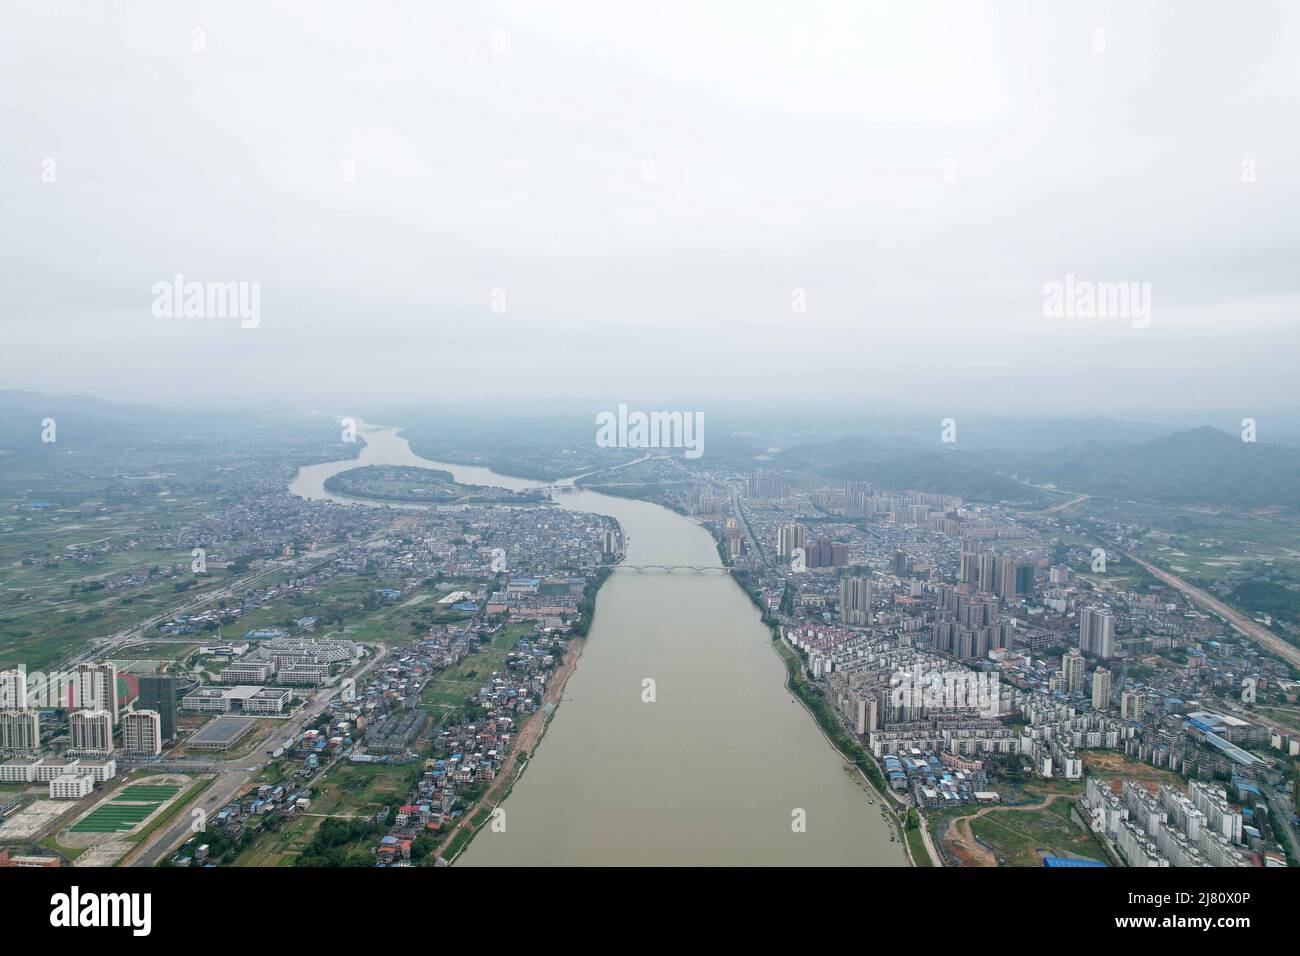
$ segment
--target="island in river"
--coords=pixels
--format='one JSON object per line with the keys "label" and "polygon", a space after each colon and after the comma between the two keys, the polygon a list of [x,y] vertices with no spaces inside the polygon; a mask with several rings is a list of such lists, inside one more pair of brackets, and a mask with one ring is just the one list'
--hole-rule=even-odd
{"label": "island in river", "polygon": [[[534,754],[498,805],[500,827],[483,826],[456,860],[459,865],[908,865],[904,844],[895,838],[893,812],[874,800],[869,784],[828,742],[787,684],[786,664],[773,651],[772,636],[753,603],[731,574],[612,573],[599,589],[580,660],[547,715],[545,735],[524,743]],[[622,527],[627,565],[694,566],[722,569],[717,544],[705,528],[662,506],[578,488],[551,493],[560,507],[610,516]],[[548,493],[543,483],[419,457],[394,428],[359,427],[367,445],[357,459],[303,467],[289,491],[313,500],[383,505],[382,499],[335,494],[325,486],[330,478],[360,465],[420,467],[448,472],[463,483]]]}
{"label": "island in river", "polygon": [[443,470],[409,466],[369,465],[344,471],[325,479],[324,486],[329,493],[360,500],[369,499],[396,503],[431,505],[468,504],[541,504],[550,500],[546,494],[534,491],[512,491],[498,487],[463,484],[456,482],[452,474]]}

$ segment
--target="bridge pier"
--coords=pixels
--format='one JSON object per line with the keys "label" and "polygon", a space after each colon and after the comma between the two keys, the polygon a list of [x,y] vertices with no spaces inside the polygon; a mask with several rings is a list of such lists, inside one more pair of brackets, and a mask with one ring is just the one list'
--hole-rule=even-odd
{"label": "bridge pier", "polygon": [[621,564],[613,566],[614,571],[622,570],[637,573],[651,573],[658,572],[668,574],[712,574],[729,574],[731,569],[725,566],[718,565],[708,566],[684,565],[631,565]]}

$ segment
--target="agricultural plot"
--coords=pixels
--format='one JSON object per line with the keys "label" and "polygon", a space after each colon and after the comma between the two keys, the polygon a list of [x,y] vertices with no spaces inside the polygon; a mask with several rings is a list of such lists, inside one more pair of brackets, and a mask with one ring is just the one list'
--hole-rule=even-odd
{"label": "agricultural plot", "polygon": [[1264,569],[1288,584],[1300,577],[1300,525],[1287,512],[1244,512],[1225,509],[1212,510],[1166,506],[1150,502],[1139,503],[1092,499],[1081,505],[1080,514],[1111,520],[1129,521],[1146,527],[1141,548],[1143,557],[1205,587],[1217,581],[1233,586],[1260,576]]}
{"label": "agricultural plot", "polygon": [[[143,505],[108,504],[99,498],[75,507],[36,512],[18,505],[10,512],[13,496],[5,482],[0,481],[0,620],[0,662],[24,663],[31,669],[46,669],[91,639],[109,633],[174,604],[182,578],[150,576],[149,569],[188,566],[188,551],[149,548],[146,529],[155,523],[165,527],[201,517],[204,501],[169,505],[160,500]],[[218,585],[225,573],[215,572],[199,585],[205,589]],[[136,575],[131,586],[109,586],[130,573]],[[92,516],[101,507],[110,513]]]}

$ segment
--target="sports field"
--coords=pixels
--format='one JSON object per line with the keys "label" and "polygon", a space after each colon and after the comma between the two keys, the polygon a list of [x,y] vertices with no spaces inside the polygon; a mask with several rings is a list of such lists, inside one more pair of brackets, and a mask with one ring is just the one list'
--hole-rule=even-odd
{"label": "sports field", "polygon": [[138,784],[126,787],[110,801],[102,804],[73,826],[70,833],[108,833],[132,830],[179,791],[179,786]]}
{"label": "sports field", "polygon": [[134,784],[123,789],[119,794],[114,797],[114,801],[132,802],[136,801],[160,803],[168,799],[180,790],[180,786],[166,785]]}

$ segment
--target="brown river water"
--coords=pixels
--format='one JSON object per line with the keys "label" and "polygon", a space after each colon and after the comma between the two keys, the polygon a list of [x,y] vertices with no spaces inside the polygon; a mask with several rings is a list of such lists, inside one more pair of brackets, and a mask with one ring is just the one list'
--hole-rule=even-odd
{"label": "brown river water", "polygon": [[[906,865],[905,854],[856,772],[848,772],[811,717],[784,686],[785,671],[754,605],[729,575],[680,575],[615,573],[600,590],[585,649],[533,760],[504,803],[504,830],[483,827],[456,865]],[[612,516],[621,523],[627,542],[626,564],[719,565],[711,534],[686,518],[654,504],[582,491],[554,494],[561,507]],[[474,467],[432,461],[416,456],[395,429],[363,426],[358,433],[367,441],[360,458],[303,467],[289,488],[301,497],[357,503],[325,493],[323,480],[341,471],[370,464],[416,465],[450,471],[459,482],[522,490],[540,484]],[[807,829],[797,833],[791,825],[797,810],[802,810]],[[643,681],[653,680],[655,701],[643,701]]]}

